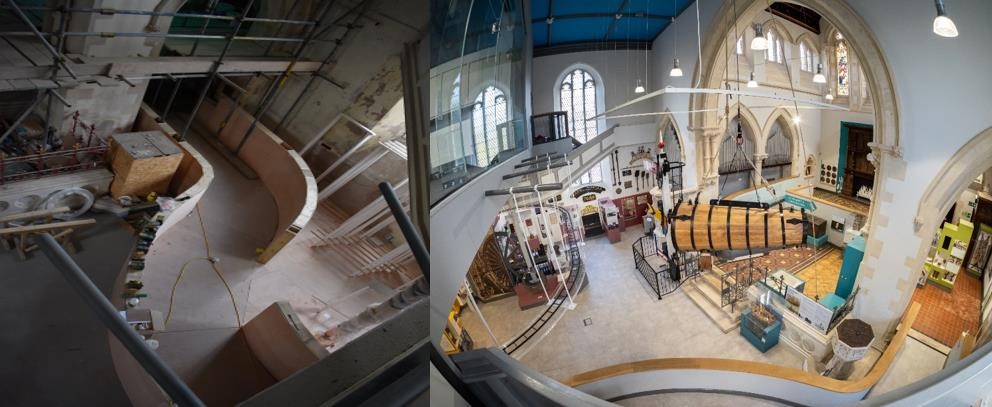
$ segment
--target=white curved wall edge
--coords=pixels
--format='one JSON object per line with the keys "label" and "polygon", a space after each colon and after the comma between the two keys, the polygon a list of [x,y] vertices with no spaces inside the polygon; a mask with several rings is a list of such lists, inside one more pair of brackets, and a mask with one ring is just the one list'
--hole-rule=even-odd
{"label": "white curved wall edge", "polygon": [[[183,140],[175,142],[185,152],[184,157],[170,185],[170,193],[178,199],[188,198],[177,202],[175,208],[170,212],[157,232],[156,236],[160,236],[173,226],[192,212],[209,187],[214,177],[213,169],[209,162],[191,145]],[[143,103],[140,108],[133,127],[135,131],[159,130],[166,134],[172,140],[176,140],[179,134],[167,123],[157,121],[160,116],[150,107]],[[195,181],[187,178],[195,177]]]}
{"label": "white curved wall edge", "polygon": [[919,381],[876,397],[869,397],[860,404],[867,406],[889,406],[893,405],[904,406],[981,406],[980,401],[984,398],[986,403],[992,402],[992,356],[992,341],[978,349],[967,357]]}
{"label": "white curved wall edge", "polygon": [[867,391],[851,393],[840,393],[785,379],[743,372],[697,369],[662,369],[614,376],[575,387],[579,390],[590,395],[607,400],[621,399],[630,395],[678,391],[702,391],[729,392],[773,399],[796,404],[815,406],[850,406],[862,399]]}

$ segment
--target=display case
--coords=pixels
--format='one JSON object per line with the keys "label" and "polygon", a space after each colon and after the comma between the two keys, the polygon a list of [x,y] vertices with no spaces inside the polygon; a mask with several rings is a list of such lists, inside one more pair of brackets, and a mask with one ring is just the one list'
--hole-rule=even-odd
{"label": "display case", "polygon": [[972,223],[962,219],[956,224],[944,223],[929,253],[927,260],[924,264],[924,269],[930,282],[947,289],[951,289],[961,270],[968,247],[974,228]]}

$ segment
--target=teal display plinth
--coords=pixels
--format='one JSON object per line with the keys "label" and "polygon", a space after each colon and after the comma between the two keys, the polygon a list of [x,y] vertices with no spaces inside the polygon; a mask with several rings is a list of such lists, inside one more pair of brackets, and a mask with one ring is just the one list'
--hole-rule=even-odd
{"label": "teal display plinth", "polygon": [[835,311],[845,303],[845,299],[833,293],[829,293],[817,302],[830,310]]}
{"label": "teal display plinth", "polygon": [[762,328],[760,324],[752,316],[750,307],[744,309],[741,315],[740,328],[740,334],[757,349],[763,353],[767,351],[778,344],[782,326],[781,315],[775,314],[776,319],[774,323]]}
{"label": "teal display plinth", "polygon": [[837,284],[833,294],[846,300],[853,290],[860,265],[864,256],[865,244],[865,239],[861,236],[855,236],[845,247],[843,257],[842,264]]}
{"label": "teal display plinth", "polygon": [[821,236],[817,238],[810,235],[806,236],[807,245],[812,247],[817,248],[824,246],[827,242],[827,236],[825,235]]}

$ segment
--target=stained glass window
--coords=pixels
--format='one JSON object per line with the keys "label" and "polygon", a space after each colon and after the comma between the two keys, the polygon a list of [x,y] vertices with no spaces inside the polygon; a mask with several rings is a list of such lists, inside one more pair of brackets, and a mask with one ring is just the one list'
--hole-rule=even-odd
{"label": "stained glass window", "polygon": [[836,51],[837,65],[837,94],[843,96],[848,96],[850,91],[850,77],[848,55],[848,51],[844,42],[838,42]]}
{"label": "stained glass window", "polygon": [[568,123],[570,134],[578,141],[584,143],[598,134],[597,120],[587,120],[597,115],[596,90],[596,83],[591,74],[583,69],[576,69],[567,74],[560,85],[559,92],[561,110],[568,112]]}
{"label": "stained glass window", "polygon": [[504,92],[493,86],[488,86],[476,98],[473,110],[473,139],[476,156],[476,165],[483,167],[489,166],[501,150],[499,133],[500,129],[505,127],[508,117],[508,108]]}

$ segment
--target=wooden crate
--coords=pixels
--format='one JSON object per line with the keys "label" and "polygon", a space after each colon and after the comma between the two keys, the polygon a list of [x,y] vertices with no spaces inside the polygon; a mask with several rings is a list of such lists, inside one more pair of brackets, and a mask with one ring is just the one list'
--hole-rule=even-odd
{"label": "wooden crate", "polygon": [[150,193],[164,194],[168,192],[168,186],[179,165],[182,160],[183,154],[179,147],[174,143],[162,132],[158,130],[129,133],[124,133],[111,136],[109,156],[111,164],[115,177],[111,185],[111,194],[116,198],[127,195],[132,196],[144,197]]}

